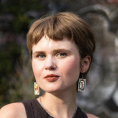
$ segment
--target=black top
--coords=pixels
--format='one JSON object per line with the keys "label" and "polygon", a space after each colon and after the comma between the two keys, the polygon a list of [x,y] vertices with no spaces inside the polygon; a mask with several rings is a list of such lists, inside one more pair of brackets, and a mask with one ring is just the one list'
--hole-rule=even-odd
{"label": "black top", "polygon": [[[27,118],[54,118],[48,114],[39,103],[37,100],[38,99],[32,99],[30,100],[24,101],[22,102],[24,105],[26,112]],[[76,112],[73,118],[88,118],[86,115],[83,111],[80,111],[82,110],[78,107]]]}

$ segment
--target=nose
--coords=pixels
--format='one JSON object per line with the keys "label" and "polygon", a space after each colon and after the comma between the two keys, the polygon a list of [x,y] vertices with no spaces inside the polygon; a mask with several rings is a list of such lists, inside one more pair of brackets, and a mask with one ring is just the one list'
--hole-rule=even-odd
{"label": "nose", "polygon": [[49,56],[50,57],[47,57],[45,65],[45,70],[55,70],[57,68],[56,63],[53,57]]}

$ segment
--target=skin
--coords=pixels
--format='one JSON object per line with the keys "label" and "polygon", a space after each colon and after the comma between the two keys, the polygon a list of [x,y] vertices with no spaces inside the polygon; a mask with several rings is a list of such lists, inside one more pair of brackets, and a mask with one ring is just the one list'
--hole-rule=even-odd
{"label": "skin", "polygon": [[[61,41],[54,41],[50,39],[46,36],[45,36],[35,45],[33,45],[32,50],[32,66],[33,70],[36,80],[40,87],[41,88],[45,91],[45,93],[40,99],[43,106],[50,115],[57,118],[72,118],[73,115],[76,109],[76,89],[77,81],[79,77],[79,73],[81,72],[83,73],[87,71],[89,67],[91,59],[90,56],[86,56],[83,60],[80,56],[76,45],[74,42],[70,42],[69,40],[65,38]],[[25,108],[24,107],[22,103],[13,103],[3,107],[0,111],[0,114],[1,118],[26,118]],[[47,76],[49,74],[54,74],[58,75],[57,79],[54,81],[47,81],[45,78],[46,74]],[[88,118],[97,118],[96,116],[89,114],[87,114]],[[38,97],[37,100],[39,101]]]}
{"label": "skin", "polygon": [[[80,58],[76,45],[65,39],[62,41],[58,41],[58,42],[51,40],[47,37],[43,37],[37,44],[38,45],[34,45],[32,49],[33,54],[32,57],[32,66],[35,77],[37,82],[41,88],[45,91],[46,91],[45,95],[42,96],[41,99],[43,105],[51,115],[57,118],[69,117],[71,118],[76,108],[75,102],[76,96],[76,85],[79,75],[80,71]],[[59,76],[59,77],[56,81],[52,82],[50,82],[43,78],[49,74],[55,74]],[[69,97],[68,97],[71,93],[73,95]],[[64,110],[60,109],[63,107]],[[69,104],[66,103],[68,102]],[[70,108],[72,109],[67,109]],[[53,104],[53,108],[52,106]],[[50,110],[51,108],[51,112]],[[68,114],[67,112],[68,110]],[[63,117],[62,115],[63,113]]]}
{"label": "skin", "polygon": [[[58,42],[51,40],[47,37],[43,37],[37,44],[38,45],[34,45],[32,49],[33,54],[32,57],[32,66],[35,77],[38,84],[43,90],[49,93],[56,93],[60,91],[65,90],[70,88],[74,90],[76,89],[76,83],[78,79],[80,71],[80,59],[81,61],[77,48],[74,43],[72,43],[66,39],[65,39],[62,41],[58,41]],[[59,78],[57,81],[53,82],[48,82],[44,77],[49,74],[55,74],[59,76]]]}

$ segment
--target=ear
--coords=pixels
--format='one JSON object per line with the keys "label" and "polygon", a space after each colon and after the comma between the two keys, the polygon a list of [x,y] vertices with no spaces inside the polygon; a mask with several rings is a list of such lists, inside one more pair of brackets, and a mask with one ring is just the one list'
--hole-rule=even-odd
{"label": "ear", "polygon": [[87,72],[87,71],[89,68],[91,61],[91,57],[89,55],[87,56],[83,59],[82,58],[81,65],[81,73],[83,73]]}

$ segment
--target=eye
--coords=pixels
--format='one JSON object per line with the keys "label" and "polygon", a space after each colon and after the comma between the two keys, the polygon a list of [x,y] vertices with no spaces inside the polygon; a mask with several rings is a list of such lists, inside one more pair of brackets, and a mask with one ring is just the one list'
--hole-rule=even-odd
{"label": "eye", "polygon": [[58,53],[57,56],[63,58],[67,56],[67,53],[63,52],[62,53]]}
{"label": "eye", "polygon": [[40,58],[45,58],[45,55],[39,55]]}
{"label": "eye", "polygon": [[35,57],[42,59],[43,59],[47,56],[44,54],[39,54]]}

